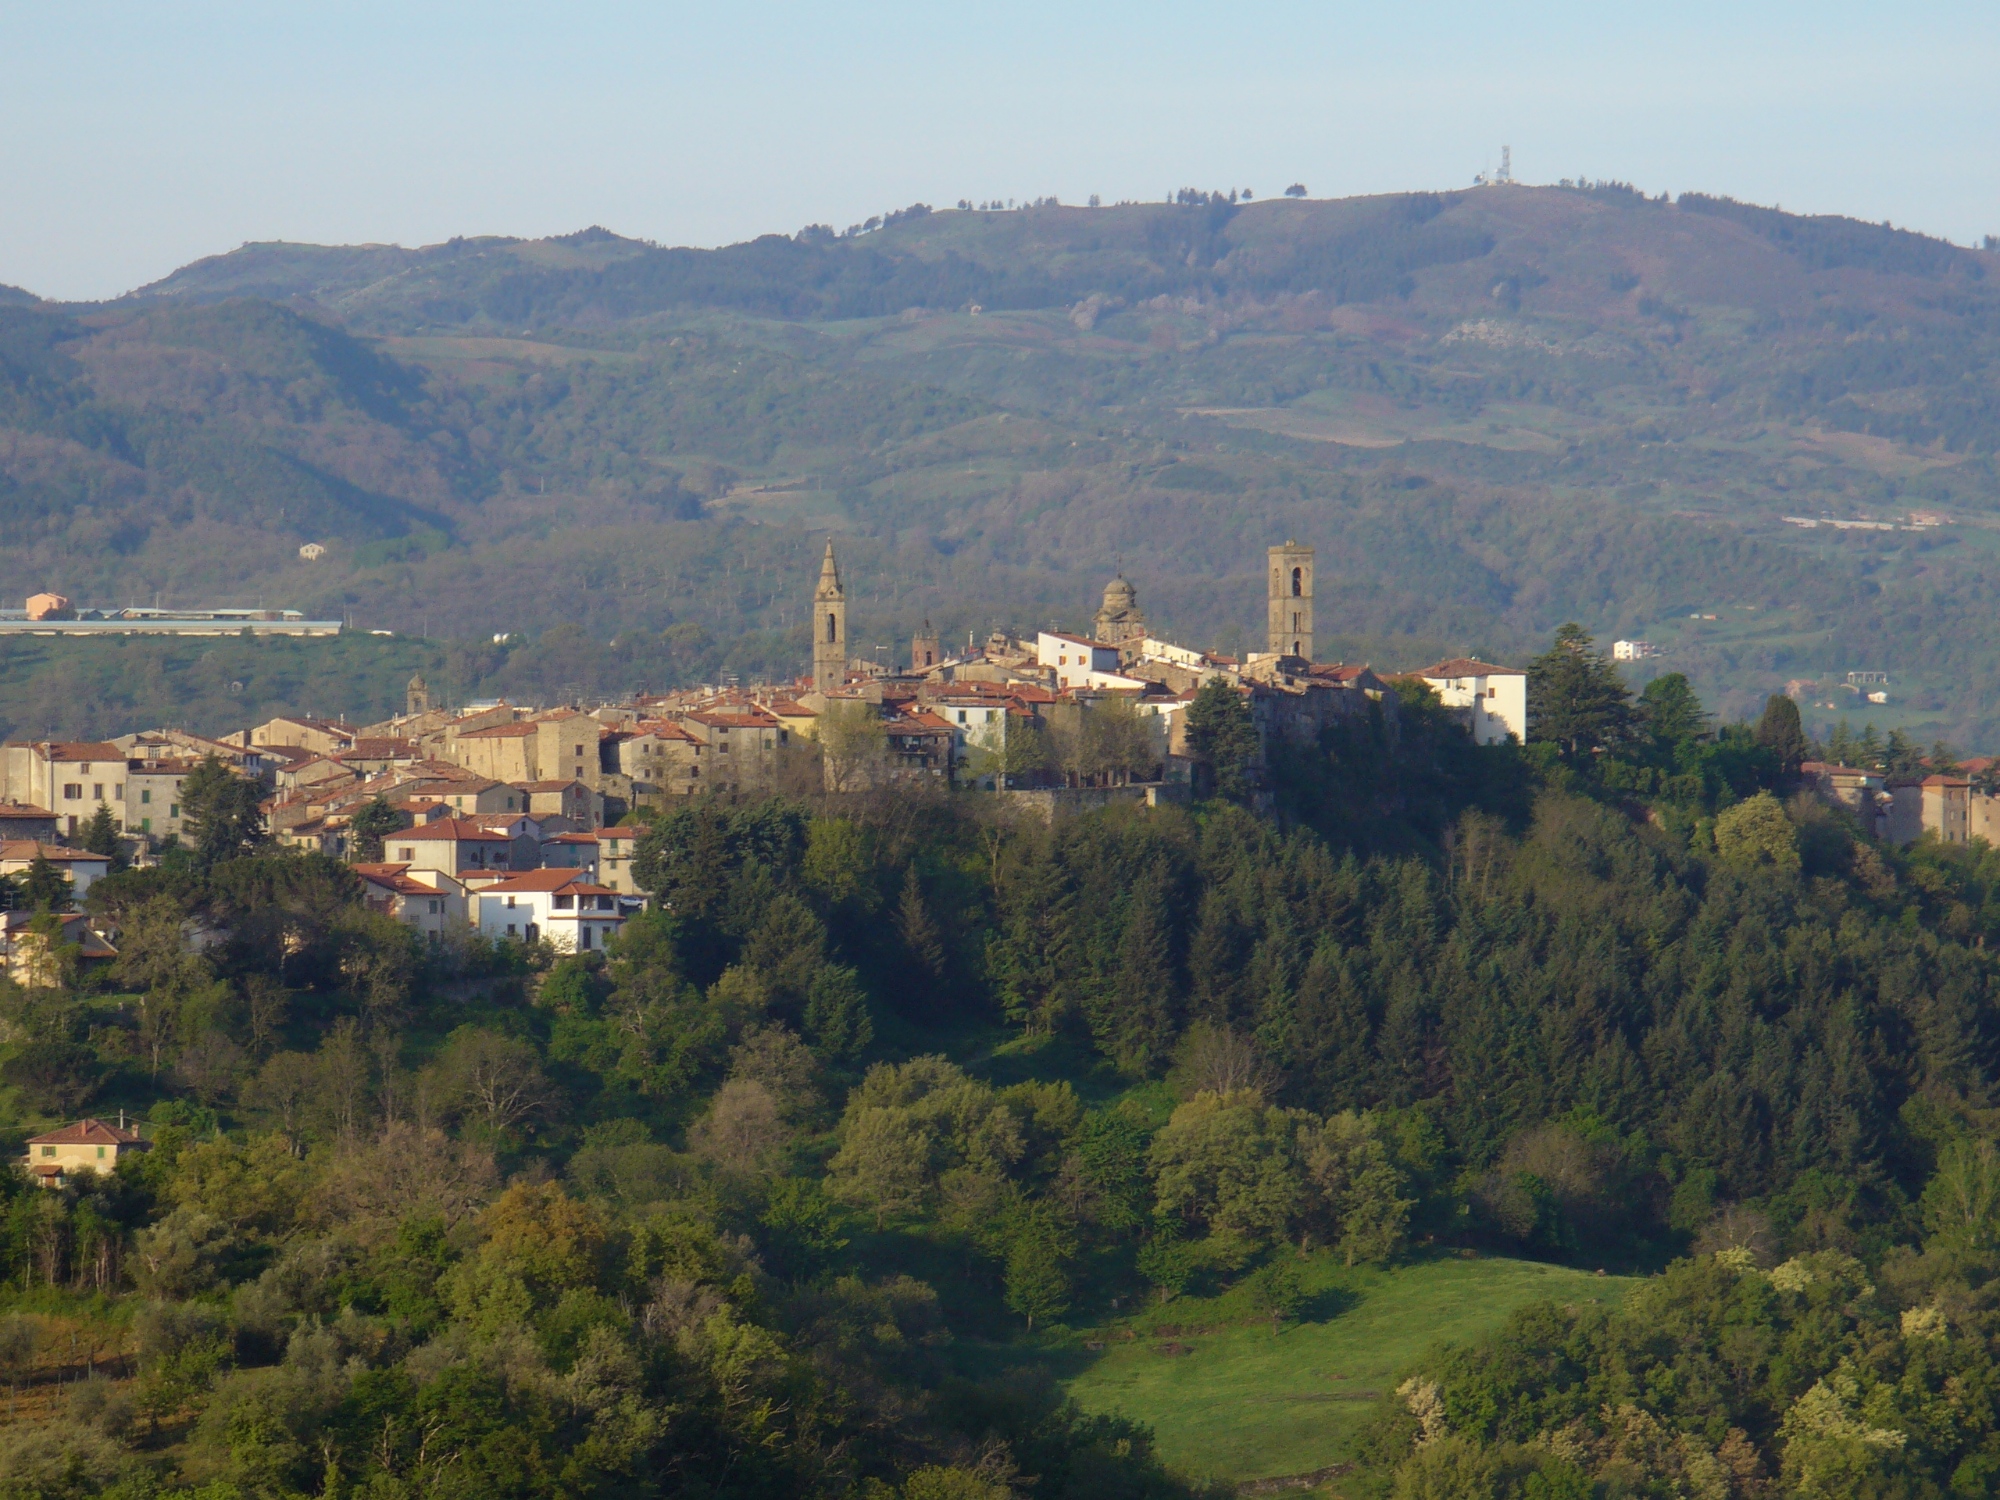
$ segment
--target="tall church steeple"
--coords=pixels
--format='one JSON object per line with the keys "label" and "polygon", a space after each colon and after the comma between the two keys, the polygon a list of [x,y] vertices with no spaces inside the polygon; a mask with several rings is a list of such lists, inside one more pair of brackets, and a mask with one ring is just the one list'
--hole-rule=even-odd
{"label": "tall church steeple", "polygon": [[840,579],[832,540],[829,538],[814,599],[811,618],[813,627],[813,688],[821,694],[836,691],[844,684],[848,657],[845,592]]}
{"label": "tall church steeple", "polygon": [[1268,650],[1276,655],[1313,659],[1313,594],[1314,548],[1289,540],[1282,546],[1269,547]]}

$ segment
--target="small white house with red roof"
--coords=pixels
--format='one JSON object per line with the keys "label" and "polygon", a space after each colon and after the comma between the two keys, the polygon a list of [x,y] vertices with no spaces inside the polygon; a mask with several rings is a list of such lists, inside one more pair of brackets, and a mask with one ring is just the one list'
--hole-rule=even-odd
{"label": "small white house with red roof", "polygon": [[448,931],[468,921],[469,902],[467,887],[451,876],[435,870],[424,871],[421,878],[411,874],[409,865],[390,863],[357,863],[350,868],[362,882],[364,904],[417,930],[429,944],[439,944]]}
{"label": "small white house with red roof", "polygon": [[480,887],[470,898],[475,903],[481,935],[531,942],[543,939],[558,951],[574,953],[600,951],[625,921],[614,889],[593,882],[584,871],[544,868],[517,874]]}
{"label": "small white house with red roof", "polygon": [[80,901],[94,882],[109,873],[110,857],[61,845],[29,840],[0,840],[0,875],[23,875],[31,868],[37,857],[45,859],[71,881],[73,896]]}
{"label": "small white house with red roof", "polygon": [[126,1128],[122,1112],[117,1126],[90,1117],[30,1139],[21,1166],[46,1187],[61,1187],[65,1177],[82,1172],[112,1172],[122,1158],[148,1150],[149,1145],[136,1128]]}
{"label": "small white house with red roof", "polygon": [[1467,711],[1473,741],[1481,745],[1503,743],[1511,736],[1525,744],[1528,732],[1526,673],[1466,657],[1445,660],[1416,673],[1436,691],[1444,707]]}

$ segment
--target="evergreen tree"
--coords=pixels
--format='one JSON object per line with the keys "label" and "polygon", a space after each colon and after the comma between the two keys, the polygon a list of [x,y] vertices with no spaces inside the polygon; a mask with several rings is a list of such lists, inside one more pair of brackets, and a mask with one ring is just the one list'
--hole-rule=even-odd
{"label": "evergreen tree", "polygon": [[1666,673],[1647,684],[1640,697],[1638,715],[1645,732],[1662,744],[1670,745],[1704,737],[1708,732],[1709,718],[1683,673]]}
{"label": "evergreen tree", "polygon": [[1787,695],[1773,694],[1768,699],[1754,732],[1755,743],[1770,751],[1778,760],[1782,775],[1788,779],[1798,776],[1800,766],[1809,756],[1810,750],[1796,702]]}
{"label": "evergreen tree", "polygon": [[906,872],[896,917],[897,931],[917,981],[927,989],[943,980],[947,956],[942,936],[924,898],[916,867],[913,863]]}
{"label": "evergreen tree", "polygon": [[70,910],[73,893],[72,882],[38,849],[22,881],[23,908],[43,912],[62,912]]}
{"label": "evergreen tree", "polygon": [[236,773],[213,754],[208,755],[184,779],[180,791],[184,837],[204,869],[259,850],[267,841],[261,806],[263,792],[259,784]]}
{"label": "evergreen tree", "polygon": [[355,854],[363,863],[382,860],[385,836],[404,827],[402,814],[391,805],[385,795],[379,794],[354,813],[349,824],[354,841]]}
{"label": "evergreen tree", "polygon": [[1890,730],[1883,754],[1883,768],[1886,774],[1896,777],[1920,777],[1926,773],[1925,757],[1920,747],[1899,727]]}
{"label": "evergreen tree", "polygon": [[1131,891],[1127,914],[1115,959],[1115,976],[1109,987],[1093,999],[1091,1022],[1101,1045],[1122,1066],[1143,1076],[1158,1069],[1172,1049],[1179,1006],[1172,941],[1174,926],[1168,900],[1164,872],[1156,868],[1142,876]]}
{"label": "evergreen tree", "polygon": [[1566,757],[1574,758],[1616,746],[1630,736],[1633,719],[1629,691],[1613,665],[1592,647],[1592,637],[1573,621],[1560,627],[1551,650],[1531,661],[1528,670],[1530,739],[1557,744]]}
{"label": "evergreen tree", "polygon": [[1186,740],[1191,756],[1208,770],[1215,795],[1236,802],[1247,801],[1251,793],[1259,743],[1247,700],[1237,688],[1217,678],[1202,685],[1187,712]]}
{"label": "evergreen tree", "polygon": [[78,846],[87,851],[105,856],[111,861],[111,871],[122,870],[127,865],[116,821],[108,804],[100,803],[90,819],[85,823],[78,836]]}

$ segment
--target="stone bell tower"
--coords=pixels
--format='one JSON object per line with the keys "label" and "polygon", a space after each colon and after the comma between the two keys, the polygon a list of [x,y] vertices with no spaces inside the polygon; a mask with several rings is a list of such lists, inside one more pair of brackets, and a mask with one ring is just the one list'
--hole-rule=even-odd
{"label": "stone bell tower", "polygon": [[822,694],[837,691],[845,682],[848,647],[845,593],[839,576],[832,540],[829,538],[813,603],[811,618],[813,630],[813,689]]}
{"label": "stone bell tower", "polygon": [[1268,650],[1274,654],[1300,657],[1310,661],[1313,653],[1313,593],[1314,549],[1289,539],[1284,545],[1268,548],[1269,570],[1268,627]]}
{"label": "stone bell tower", "polygon": [[922,629],[913,637],[911,653],[911,670],[916,673],[926,672],[937,666],[942,659],[941,640],[927,618]]}
{"label": "stone bell tower", "polygon": [[429,713],[432,707],[431,699],[428,687],[420,672],[413,675],[406,686],[406,714],[413,717]]}

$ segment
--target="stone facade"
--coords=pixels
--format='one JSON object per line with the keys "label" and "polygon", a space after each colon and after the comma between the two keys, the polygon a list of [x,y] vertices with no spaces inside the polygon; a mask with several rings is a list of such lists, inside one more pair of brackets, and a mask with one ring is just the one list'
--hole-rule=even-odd
{"label": "stone facade", "polygon": [[833,544],[829,538],[813,603],[813,688],[822,694],[838,691],[846,681],[848,641],[845,594],[839,575]]}
{"label": "stone facade", "polygon": [[1272,654],[1312,660],[1314,646],[1313,631],[1314,548],[1289,540],[1283,545],[1269,548],[1268,621],[1268,649]]}
{"label": "stone facade", "polygon": [[1094,639],[1114,646],[1142,640],[1148,635],[1145,617],[1138,605],[1134,586],[1121,575],[1113,579],[1105,588],[1100,609],[1094,618]]}

